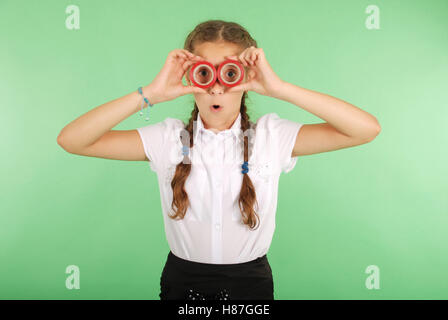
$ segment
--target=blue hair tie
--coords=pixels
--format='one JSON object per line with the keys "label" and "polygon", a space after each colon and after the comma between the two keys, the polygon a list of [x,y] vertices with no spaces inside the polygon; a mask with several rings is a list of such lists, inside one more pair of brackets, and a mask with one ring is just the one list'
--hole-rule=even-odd
{"label": "blue hair tie", "polygon": [[246,161],[245,160],[242,166],[243,170],[242,173],[244,174],[248,173],[249,169],[248,168],[248,162]]}
{"label": "blue hair tie", "polygon": [[182,152],[184,156],[187,156],[189,153],[189,147],[186,145],[185,144],[182,148]]}

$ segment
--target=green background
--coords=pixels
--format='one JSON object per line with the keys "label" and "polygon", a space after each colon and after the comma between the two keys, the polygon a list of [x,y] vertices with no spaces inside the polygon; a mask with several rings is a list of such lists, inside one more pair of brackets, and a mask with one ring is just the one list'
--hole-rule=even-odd
{"label": "green background", "polygon": [[[263,49],[273,69],[283,80],[348,101],[377,117],[383,130],[371,143],[352,148],[300,157],[294,170],[280,178],[276,232],[268,255],[273,271],[276,299],[448,299],[448,222],[447,147],[448,1],[329,1],[190,1],[10,1],[0,0],[0,104],[1,108],[0,299],[158,299],[160,275],[169,249],[165,239],[156,174],[150,170],[147,162],[114,161],[68,154],[56,143],[57,135],[66,124],[99,105],[129,93],[152,81],[162,67],[169,51],[183,47],[184,39],[197,23],[210,19],[234,21],[246,27]],[[324,121],[292,104],[249,92],[248,108],[253,122],[264,113],[276,112],[280,117],[304,123],[316,123]],[[187,120],[193,107],[193,95],[187,95],[154,107],[149,123],[136,113],[113,129],[132,129],[173,117]],[[67,30],[65,9],[70,3],[80,7],[80,30]],[[80,267],[80,290],[67,290],[65,268],[73,264]],[[372,4],[380,8],[380,30],[368,30],[365,26],[367,6]],[[371,264],[380,268],[380,290],[367,290],[365,270]]]}

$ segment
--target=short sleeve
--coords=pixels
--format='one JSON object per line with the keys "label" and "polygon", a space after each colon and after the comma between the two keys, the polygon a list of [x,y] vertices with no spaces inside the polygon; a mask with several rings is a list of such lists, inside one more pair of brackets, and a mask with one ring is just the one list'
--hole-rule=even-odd
{"label": "short sleeve", "polygon": [[287,173],[291,171],[295,167],[298,157],[291,157],[291,156],[296,140],[299,131],[303,125],[303,123],[293,121],[281,118],[275,113],[269,113],[259,118],[257,122],[257,129],[262,129],[266,130],[266,139],[267,147],[273,158],[276,162],[282,172]]}
{"label": "short sleeve", "polygon": [[152,171],[156,172],[166,164],[170,159],[170,153],[173,149],[173,145],[176,144],[176,137],[180,141],[178,133],[184,126],[183,122],[179,119],[167,118],[165,120],[157,123],[148,125],[143,127],[137,128],[139,134],[143,145],[146,156],[149,160],[149,164]]}

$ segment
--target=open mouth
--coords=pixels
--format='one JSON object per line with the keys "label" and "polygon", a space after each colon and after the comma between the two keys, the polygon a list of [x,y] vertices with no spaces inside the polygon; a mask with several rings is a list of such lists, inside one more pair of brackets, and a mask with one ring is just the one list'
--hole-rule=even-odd
{"label": "open mouth", "polygon": [[209,107],[213,110],[212,111],[216,112],[222,110],[223,108],[223,106],[218,104],[213,104],[215,105],[212,105]]}

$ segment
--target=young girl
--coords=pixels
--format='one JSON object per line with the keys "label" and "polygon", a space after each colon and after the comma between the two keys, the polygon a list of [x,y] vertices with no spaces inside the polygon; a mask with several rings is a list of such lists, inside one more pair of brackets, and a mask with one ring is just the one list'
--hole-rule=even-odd
{"label": "young girl", "polygon": [[[340,149],[369,142],[380,132],[380,126],[375,117],[348,103],[333,97],[299,87],[281,80],[270,66],[263,51],[245,29],[238,24],[219,20],[211,20],[199,24],[187,37],[184,48],[171,51],[161,71],[148,86],[95,108],[66,126],[59,135],[58,142],[68,152],[82,155],[123,160],[146,160],[157,174],[159,184],[166,236],[170,249],[160,281],[160,299],[274,299],[272,271],[266,255],[269,249],[274,231],[279,177],[281,172],[287,173],[293,169],[299,156]],[[143,100],[153,105],[190,93],[194,94],[195,102],[191,117],[186,125],[181,120],[172,118],[133,130],[110,130],[116,125],[139,110]],[[327,121],[319,124],[302,124],[278,117],[277,113],[270,113],[261,117],[254,123],[250,121],[245,104],[248,90],[290,102]],[[192,66],[199,61],[208,61],[217,71],[224,60],[234,59],[244,66],[244,80],[232,88],[223,84],[220,77],[208,89],[193,85],[189,73]],[[182,80],[185,75],[188,86],[183,85]]]}

